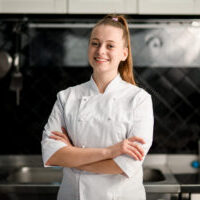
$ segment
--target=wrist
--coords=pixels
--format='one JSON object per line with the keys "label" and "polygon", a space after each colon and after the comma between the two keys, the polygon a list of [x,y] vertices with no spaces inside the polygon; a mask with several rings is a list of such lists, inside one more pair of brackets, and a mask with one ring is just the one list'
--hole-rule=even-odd
{"label": "wrist", "polygon": [[118,149],[117,151],[116,145],[112,145],[112,146],[107,147],[108,154],[110,157],[108,158],[112,158],[112,159],[120,155],[120,153]]}
{"label": "wrist", "polygon": [[103,156],[105,159],[109,159],[113,158],[113,155],[114,153],[110,147],[106,147],[108,148],[103,148]]}

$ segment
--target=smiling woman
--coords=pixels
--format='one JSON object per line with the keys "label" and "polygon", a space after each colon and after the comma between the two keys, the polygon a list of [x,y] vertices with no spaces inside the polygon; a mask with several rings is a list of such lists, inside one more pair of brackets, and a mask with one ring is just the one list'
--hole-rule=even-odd
{"label": "smiling woman", "polygon": [[73,87],[68,88],[58,93],[56,102],[43,132],[42,147],[43,160],[45,166],[63,166],[63,178],[58,195],[58,200],[111,200],[115,199],[132,200],[146,200],[143,181],[142,163],[152,143],[153,133],[153,113],[151,96],[144,90],[136,86],[132,70],[132,59],[129,32],[126,20],[123,16],[108,15],[96,24],[91,33],[88,50],[88,58],[93,71],[90,81]]}
{"label": "smiling woman", "polygon": [[122,61],[125,61],[128,55],[128,49],[123,39],[123,33],[122,29],[115,27],[114,27],[107,25],[98,25],[92,32],[88,50],[88,56],[91,67],[92,65],[93,71],[93,77],[100,76],[95,73],[101,74],[101,76],[105,76],[106,72],[106,76],[110,76],[112,77],[117,75],[119,63]]}

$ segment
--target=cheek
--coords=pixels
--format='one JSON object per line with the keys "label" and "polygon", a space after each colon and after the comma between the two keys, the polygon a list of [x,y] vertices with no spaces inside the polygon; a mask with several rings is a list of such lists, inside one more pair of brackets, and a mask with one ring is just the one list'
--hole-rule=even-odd
{"label": "cheek", "polygon": [[94,55],[95,51],[95,48],[91,47],[88,47],[88,55],[90,56]]}
{"label": "cheek", "polygon": [[122,60],[123,56],[122,51],[117,51],[117,53],[116,51],[114,55],[113,53],[113,58],[115,58],[116,62],[120,62]]}
{"label": "cheek", "polygon": [[94,57],[92,56],[93,54],[91,48],[89,48],[88,51],[88,58],[91,59],[89,58]]}
{"label": "cheek", "polygon": [[123,49],[121,49],[120,54],[119,56],[120,60],[124,60],[126,56],[125,50]]}
{"label": "cheek", "polygon": [[95,54],[95,50],[93,48],[89,48],[88,51],[88,60],[92,68],[93,66],[94,59],[93,59]]}

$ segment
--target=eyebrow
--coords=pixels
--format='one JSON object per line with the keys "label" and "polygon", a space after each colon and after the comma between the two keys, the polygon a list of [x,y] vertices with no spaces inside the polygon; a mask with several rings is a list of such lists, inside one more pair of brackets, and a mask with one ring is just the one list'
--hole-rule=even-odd
{"label": "eyebrow", "polygon": [[[105,42],[111,42],[115,43],[116,42],[112,40],[108,40]],[[100,40],[97,38],[93,38],[90,40]]]}

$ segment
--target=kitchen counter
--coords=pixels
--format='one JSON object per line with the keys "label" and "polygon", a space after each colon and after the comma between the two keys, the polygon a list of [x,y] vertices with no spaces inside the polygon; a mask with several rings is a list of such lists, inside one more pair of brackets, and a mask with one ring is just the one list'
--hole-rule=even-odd
{"label": "kitchen counter", "polygon": [[[44,168],[42,162],[40,155],[35,155],[23,156],[19,155],[15,156],[9,155],[11,156],[0,156],[0,194],[5,193],[16,193],[47,194],[56,194],[58,190],[62,176],[62,169],[58,167],[50,168]],[[189,167],[188,183],[186,182],[185,175],[182,170],[183,166],[178,171],[178,167],[173,162],[174,156],[172,155],[160,154],[162,155],[148,155],[145,160],[144,165],[144,185],[147,193],[176,193],[192,191],[200,192],[199,174],[195,175],[196,171],[192,168]],[[50,175],[55,174],[50,181]],[[177,157],[176,159],[177,164],[180,164],[180,161],[177,162]],[[192,157],[192,161],[193,159],[196,157]],[[20,176],[24,174],[24,177]],[[188,168],[187,171],[188,174]]]}
{"label": "kitchen counter", "polygon": [[176,174],[174,175],[179,184],[180,184],[181,190],[184,193],[200,193],[200,173],[194,173],[192,174]]}
{"label": "kitchen counter", "polygon": [[191,163],[194,161],[198,160],[198,156],[196,155],[190,154],[192,155],[189,154],[185,155],[170,155],[168,156],[168,160],[167,162],[169,167],[174,175],[174,176],[180,185],[181,191],[183,193],[199,193],[200,195],[200,169],[199,169],[192,167]]}

